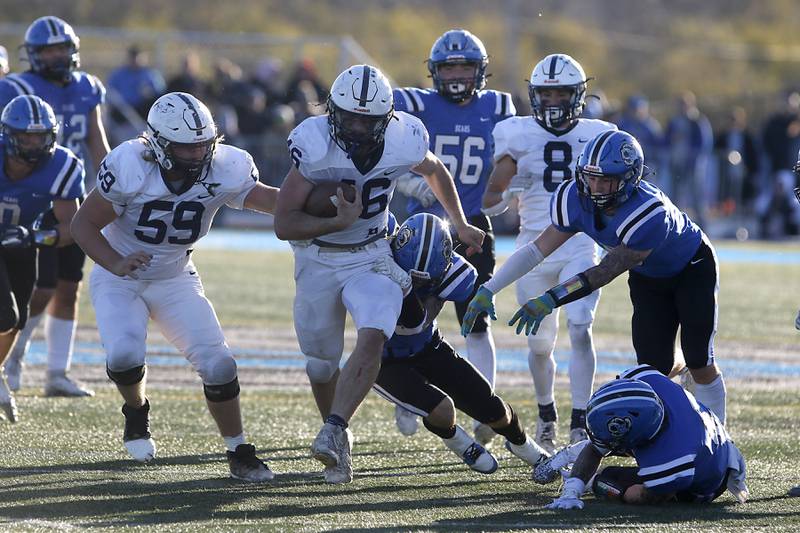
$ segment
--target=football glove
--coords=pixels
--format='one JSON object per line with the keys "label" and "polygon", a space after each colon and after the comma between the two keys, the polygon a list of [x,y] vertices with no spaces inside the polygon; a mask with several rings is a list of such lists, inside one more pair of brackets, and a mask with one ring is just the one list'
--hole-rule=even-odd
{"label": "football glove", "polygon": [[514,175],[512,178],[507,188],[503,191],[502,196],[503,200],[507,202],[532,187],[533,183],[533,176]]}
{"label": "football glove", "polygon": [[579,478],[573,477],[566,480],[561,495],[545,507],[552,510],[560,510],[583,509],[584,503],[580,498],[584,491],[585,487],[585,483]]}
{"label": "football glove", "polygon": [[493,300],[495,295],[488,289],[481,285],[475,295],[469,303],[468,307],[464,315],[462,323],[462,335],[465,337],[470,333],[478,316],[482,313],[487,313],[492,320],[497,320]]}
{"label": "football glove", "polygon": [[543,319],[552,312],[556,305],[556,301],[548,292],[538,297],[530,300],[518,310],[507,325],[512,326],[518,321],[516,328],[516,334],[520,334],[524,328],[526,336],[536,334]]}
{"label": "football glove", "polygon": [[432,190],[424,178],[411,174],[407,174],[395,180],[397,181],[396,189],[404,195],[416,198],[424,208],[430,207],[438,200]]}
{"label": "football glove", "polygon": [[377,258],[372,267],[372,271],[386,276],[399,285],[405,296],[412,288],[412,277],[406,272],[395,262],[391,256],[384,255]]}
{"label": "football glove", "polygon": [[0,245],[4,248],[29,248],[33,243],[33,239],[31,233],[27,228],[17,225],[3,227],[0,231]]}

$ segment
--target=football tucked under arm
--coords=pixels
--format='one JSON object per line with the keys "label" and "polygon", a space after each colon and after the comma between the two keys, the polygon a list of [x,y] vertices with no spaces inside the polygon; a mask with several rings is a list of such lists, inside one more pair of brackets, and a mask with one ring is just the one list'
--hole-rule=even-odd
{"label": "football tucked under arm", "polygon": [[347,183],[329,181],[331,182],[322,182],[314,186],[307,198],[304,206],[303,211],[310,215],[321,218],[332,218],[337,216],[337,190],[341,188],[345,199],[349,202],[354,202],[356,195],[356,191],[354,186]]}

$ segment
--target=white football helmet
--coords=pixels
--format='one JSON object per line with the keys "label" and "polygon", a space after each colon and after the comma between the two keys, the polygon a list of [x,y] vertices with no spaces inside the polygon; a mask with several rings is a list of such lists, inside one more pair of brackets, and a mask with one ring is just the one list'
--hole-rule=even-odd
{"label": "white football helmet", "polygon": [[387,79],[378,68],[367,65],[354,65],[342,72],[333,83],[327,103],[329,129],[331,137],[337,145],[350,155],[357,150],[364,150],[368,152],[380,145],[383,140],[386,129],[394,111],[392,89]]}
{"label": "white football helmet", "polygon": [[[190,177],[197,178],[205,166],[211,162],[219,138],[216,125],[207,106],[190,94],[181,92],[173,92],[162,96],[151,106],[147,118],[147,130],[144,135],[160,166],[166,170],[175,170],[184,172]],[[196,145],[201,144],[207,145],[202,159],[184,159],[175,156],[172,148],[174,144]]]}
{"label": "white football helmet", "polygon": [[[547,56],[534,67],[529,80],[529,96],[534,118],[547,127],[557,127],[578,117],[581,113],[585,104],[586,89],[588,80],[582,67],[577,61],[567,54],[552,54]],[[538,90],[546,88],[567,88],[572,90],[572,96],[569,102],[555,106],[546,106],[542,103]]]}

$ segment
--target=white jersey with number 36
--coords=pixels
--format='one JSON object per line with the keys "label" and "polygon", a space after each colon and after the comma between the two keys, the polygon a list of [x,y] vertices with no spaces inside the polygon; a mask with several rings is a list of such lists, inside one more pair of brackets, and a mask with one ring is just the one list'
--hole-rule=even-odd
{"label": "white jersey with number 36", "polygon": [[[497,124],[493,131],[495,146],[494,158],[496,162],[506,155],[516,161],[518,175],[534,177],[532,186],[518,196],[521,227],[519,231],[537,235],[550,225],[550,201],[553,193],[561,182],[573,178],[578,157],[586,144],[598,134],[609,129],[617,129],[614,124],[596,119],[579,119],[568,129],[561,131],[547,129],[530,116],[510,118]],[[585,235],[576,235],[555,252],[559,256],[581,250],[594,252],[595,246],[593,241]]]}
{"label": "white jersey with number 36", "polygon": [[353,245],[367,241],[387,228],[388,220],[388,209],[398,177],[402,176],[425,159],[429,142],[427,130],[418,118],[403,112],[395,112],[385,132],[383,155],[375,166],[364,174],[359,171],[344,151],[330,138],[327,115],[307,118],[291,132],[288,140],[290,155],[299,172],[310,182],[317,184],[327,181],[352,183],[361,192],[363,208],[361,216],[346,229],[321,236],[318,241],[339,245]]}
{"label": "white jersey with number 36", "polygon": [[101,164],[97,179],[97,191],[112,204],[118,217],[101,231],[115,250],[124,256],[137,251],[149,252],[153,257],[149,268],[138,273],[140,279],[165,279],[175,276],[190,264],[190,255],[193,244],[207,233],[216,212],[223,204],[241,210],[246,197],[258,182],[258,172],[251,157],[247,152],[228,145],[218,145],[211,165],[203,171],[202,179],[183,192],[176,194],[167,185],[156,162],[144,158],[147,148],[140,140],[130,140],[118,146],[108,154]]}

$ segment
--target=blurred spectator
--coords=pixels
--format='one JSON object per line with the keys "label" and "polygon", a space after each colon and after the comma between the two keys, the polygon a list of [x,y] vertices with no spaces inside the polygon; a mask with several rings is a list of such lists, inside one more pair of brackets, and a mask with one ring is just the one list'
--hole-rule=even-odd
{"label": "blurred spectator", "polygon": [[116,144],[134,136],[139,133],[151,105],[157,98],[165,93],[166,85],[163,77],[159,71],[148,66],[149,56],[137,46],[133,45],[127,50],[127,63],[111,72],[108,79],[108,96],[112,126],[110,133]]}
{"label": "blurred spectator", "polygon": [[221,58],[214,64],[214,74],[209,87],[212,105],[212,111],[221,133],[230,138],[235,138],[239,132],[237,115],[234,104],[242,90],[243,81],[241,68],[236,64],[225,58]]}
{"label": "blurred spectator", "polygon": [[4,77],[5,75],[9,73],[10,68],[9,67],[9,59],[7,50],[4,46],[0,45],[0,78]]}
{"label": "blurred spectator", "polygon": [[296,122],[300,122],[309,116],[324,114],[328,90],[320,79],[313,61],[306,59],[299,62],[287,84],[286,91],[285,103],[292,107],[295,113]]}
{"label": "blurred spectator", "polygon": [[258,62],[253,70],[252,77],[252,82],[258,86],[263,91],[270,102],[277,102],[283,97],[283,90],[280,83],[281,72],[284,64],[279,60],[272,58],[264,58]]}
{"label": "blurred spectator", "polygon": [[669,121],[665,136],[665,142],[669,163],[669,180],[662,183],[667,185],[665,192],[684,210],[688,205],[693,210],[692,219],[706,230],[707,214],[710,197],[716,188],[708,180],[708,165],[713,149],[713,134],[709,121],[697,108],[695,95],[687,90],[676,101],[676,113]]}
{"label": "blurred spectator", "polygon": [[727,118],[727,123],[725,129],[716,135],[714,148],[719,162],[719,193],[718,198],[722,215],[731,215],[737,209],[749,212],[757,189],[755,184],[759,167],[759,155],[756,141],[748,129],[746,112],[744,108],[737,106],[732,109]]}
{"label": "blurred spectator", "polygon": [[[618,127],[634,136],[639,142],[644,152],[646,165],[657,174],[657,170],[662,162],[663,132],[660,123],[650,115],[650,109],[648,99],[641,95],[632,95],[628,99],[620,117],[617,122]],[[653,181],[652,177],[647,179]]]}
{"label": "blurred spectator", "polygon": [[180,73],[169,80],[166,87],[167,92],[183,92],[191,94],[205,103],[209,96],[209,91],[208,84],[200,77],[200,59],[196,52],[190,51],[183,56]]}
{"label": "blurred spectator", "polygon": [[792,170],[800,145],[800,94],[796,92],[789,92],[783,108],[768,118],[764,127],[762,138],[767,167],[766,182],[761,188],[762,192],[757,199],[755,207],[759,220],[760,238],[772,238],[787,234],[797,234],[799,218],[798,207],[793,197],[793,189],[796,185],[796,179]]}
{"label": "blurred spectator", "polygon": [[607,97],[602,89],[598,88],[590,89],[590,92],[586,97],[584,110],[581,115],[583,118],[596,119],[605,119],[611,108]]}

